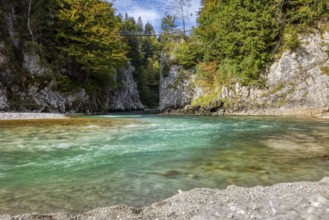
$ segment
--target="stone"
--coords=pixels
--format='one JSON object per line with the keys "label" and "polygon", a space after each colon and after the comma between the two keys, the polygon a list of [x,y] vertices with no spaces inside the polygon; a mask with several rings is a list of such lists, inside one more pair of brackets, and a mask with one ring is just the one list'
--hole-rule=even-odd
{"label": "stone", "polygon": [[2,50],[6,47],[5,46],[4,42],[0,42],[0,65],[2,65],[6,63],[7,63],[7,57],[6,56],[2,54]]}
{"label": "stone", "polygon": [[144,108],[143,104],[141,103],[138,91],[137,84],[134,79],[133,75],[135,71],[135,68],[128,62],[125,68],[123,69],[118,70],[118,76],[117,81],[122,81],[120,82],[124,85],[122,87],[114,92],[115,95],[109,100],[109,108],[115,110],[122,110],[120,111],[129,110],[143,110]]}
{"label": "stone", "polygon": [[110,207],[99,208],[77,215],[63,213],[43,214],[4,215],[0,215],[0,219],[49,219],[49,218],[66,220],[75,219],[169,219],[193,219],[197,220],[202,219],[262,219],[329,219],[329,199],[328,197],[329,177],[325,177],[320,182],[306,182],[284,183],[276,184],[272,186],[258,186],[249,188],[234,186],[230,186],[225,189],[212,189],[204,188],[187,191],[180,191],[172,197],[141,208],[136,208],[126,205],[118,205]]}
{"label": "stone", "polygon": [[170,71],[167,77],[160,76],[160,99],[159,108],[161,112],[167,109],[174,109],[183,108],[191,103],[194,96],[194,90],[192,87],[192,78],[187,77],[185,76],[181,77],[183,73],[182,72],[182,67],[178,66],[179,65],[175,65],[170,68]]}
{"label": "stone", "polygon": [[50,76],[52,71],[44,65],[41,64],[41,59],[39,55],[35,53],[29,52],[25,52],[24,54],[24,58],[23,67],[33,76],[41,77]]}
{"label": "stone", "polygon": [[223,105],[224,103],[220,100],[215,100],[217,101],[213,101],[206,107],[206,111],[215,112],[219,110]]}
{"label": "stone", "polygon": [[4,110],[8,108],[9,106],[8,104],[7,93],[6,89],[1,87],[1,84],[0,86],[0,110]]}
{"label": "stone", "polygon": [[229,96],[229,92],[227,87],[225,85],[222,89],[222,93],[221,91],[222,97],[220,98],[224,99],[228,97]]}

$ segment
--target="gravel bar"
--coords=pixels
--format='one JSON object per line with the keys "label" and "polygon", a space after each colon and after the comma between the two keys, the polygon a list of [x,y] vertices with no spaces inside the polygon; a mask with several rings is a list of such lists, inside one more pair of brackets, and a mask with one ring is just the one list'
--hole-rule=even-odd
{"label": "gravel bar", "polygon": [[125,205],[121,205],[105,208],[100,208],[78,215],[72,215],[65,213],[43,214],[29,214],[13,216],[9,215],[0,215],[0,219],[5,220],[19,219],[22,220],[40,219],[79,220],[90,220],[95,219],[99,220],[116,219],[164,219],[168,220],[177,219],[207,220],[228,219],[269,219],[273,220],[284,219],[321,219],[325,220],[329,219],[329,176],[318,182],[307,182],[285,183],[278,184],[271,186],[258,186],[249,188],[233,186],[229,186],[225,189],[221,190],[217,189],[195,189],[185,192],[181,192],[170,198],[143,208],[136,208]]}
{"label": "gravel bar", "polygon": [[42,119],[61,119],[66,118],[66,115],[57,113],[0,113],[0,120],[23,120]]}

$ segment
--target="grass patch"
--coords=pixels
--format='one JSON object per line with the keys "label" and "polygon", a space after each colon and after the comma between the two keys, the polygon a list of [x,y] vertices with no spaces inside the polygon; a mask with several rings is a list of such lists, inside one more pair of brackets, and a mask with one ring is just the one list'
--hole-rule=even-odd
{"label": "grass patch", "polygon": [[325,75],[329,76],[329,67],[322,67],[321,69],[321,73]]}
{"label": "grass patch", "polygon": [[273,94],[277,93],[279,91],[284,88],[284,84],[280,82],[277,86],[272,89],[270,93]]}
{"label": "grass patch", "polygon": [[193,99],[192,106],[199,106],[204,107],[208,105],[213,101],[219,98],[216,95],[212,94],[208,95],[204,95],[194,100]]}

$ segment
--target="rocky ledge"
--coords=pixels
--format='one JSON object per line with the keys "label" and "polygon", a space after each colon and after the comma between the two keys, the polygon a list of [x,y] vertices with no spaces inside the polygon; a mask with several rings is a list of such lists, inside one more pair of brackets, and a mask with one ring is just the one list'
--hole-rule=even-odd
{"label": "rocky ledge", "polygon": [[18,219],[22,220],[39,219],[61,219],[66,220],[77,219],[81,220],[88,219],[186,219],[198,220],[227,219],[329,219],[329,176],[318,182],[307,182],[285,183],[278,184],[271,186],[259,186],[248,188],[234,186],[230,186],[223,190],[213,189],[196,189],[186,192],[182,192],[168,199],[153,204],[144,208],[135,208],[123,205],[106,208],[100,208],[75,216],[63,213],[47,214],[29,214],[16,216],[4,215],[0,215],[0,219],[7,220]]}

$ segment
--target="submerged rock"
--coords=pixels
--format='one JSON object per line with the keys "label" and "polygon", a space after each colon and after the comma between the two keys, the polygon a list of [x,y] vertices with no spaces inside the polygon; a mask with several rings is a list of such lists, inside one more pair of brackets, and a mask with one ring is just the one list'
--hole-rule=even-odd
{"label": "submerged rock", "polygon": [[181,174],[179,171],[174,170],[171,170],[167,171],[161,175],[167,178],[170,178],[175,177]]}

